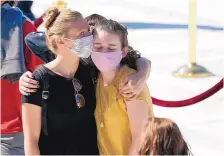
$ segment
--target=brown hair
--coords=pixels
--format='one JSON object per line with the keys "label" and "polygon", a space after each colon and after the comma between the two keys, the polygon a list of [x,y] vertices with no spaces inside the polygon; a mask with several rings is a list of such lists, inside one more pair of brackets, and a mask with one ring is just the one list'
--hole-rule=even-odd
{"label": "brown hair", "polygon": [[97,23],[95,27],[95,30],[93,30],[93,36],[96,32],[97,34],[97,29],[119,34],[121,38],[121,42],[122,50],[124,47],[128,47],[128,52],[126,56],[121,60],[121,65],[127,65],[132,68],[135,69],[137,69],[136,60],[141,57],[140,53],[136,50],[135,50],[130,46],[128,44],[128,38],[127,36],[128,34],[126,26],[122,25],[115,21],[111,20],[102,20]]}
{"label": "brown hair", "polygon": [[100,22],[98,21],[106,20],[106,18],[98,14],[93,14],[91,15],[86,17],[85,19],[87,22],[89,26],[95,26],[97,22],[98,23]]}
{"label": "brown hair", "polygon": [[78,12],[70,9],[66,9],[61,11],[59,11],[59,9],[55,7],[52,7],[48,9],[44,18],[44,25],[46,29],[46,42],[47,44],[49,49],[52,50],[52,51],[57,49],[56,41],[57,37],[65,35],[65,37],[70,26],[70,22],[71,22],[80,18],[83,18],[81,13]]}
{"label": "brown hair", "polygon": [[169,119],[163,118],[148,118],[144,128],[143,127],[143,132],[141,136],[140,147],[138,150],[138,154],[143,155],[192,155],[192,154],[189,149],[187,144],[183,138],[183,137],[176,123]]}

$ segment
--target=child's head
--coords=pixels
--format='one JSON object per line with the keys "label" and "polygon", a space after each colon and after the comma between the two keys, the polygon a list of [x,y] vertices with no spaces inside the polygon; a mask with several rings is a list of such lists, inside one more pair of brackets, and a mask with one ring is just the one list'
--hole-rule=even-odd
{"label": "child's head", "polygon": [[142,136],[141,135],[140,147],[137,152],[141,155],[187,155],[191,154],[187,144],[183,138],[183,137],[176,123],[169,119],[163,118],[148,118],[148,119],[145,126],[144,125]]}
{"label": "child's head", "polygon": [[91,15],[86,17],[85,19],[87,22],[89,26],[90,30],[91,33],[94,28],[97,22],[98,23],[100,22],[98,21],[106,20],[106,18],[98,14],[93,14]]}
{"label": "child's head", "polygon": [[[104,62],[108,64],[107,68],[109,68],[109,65],[113,66],[121,64],[121,65],[126,64],[130,66],[131,67],[136,68],[136,59],[140,57],[140,54],[128,45],[128,39],[127,34],[128,36],[127,28],[124,26],[115,21],[111,20],[103,20],[98,23],[97,23],[93,32],[94,39],[93,52],[94,50],[93,55],[96,57],[91,57],[98,68],[98,69],[102,71],[99,66],[105,66],[101,63]],[[104,58],[99,60],[102,55]],[[103,59],[107,57],[110,59]]]}

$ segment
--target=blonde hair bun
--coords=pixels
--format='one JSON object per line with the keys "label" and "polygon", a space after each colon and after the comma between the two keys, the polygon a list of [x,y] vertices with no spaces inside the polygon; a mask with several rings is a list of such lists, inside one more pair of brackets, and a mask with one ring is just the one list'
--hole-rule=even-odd
{"label": "blonde hair bun", "polygon": [[48,9],[44,17],[44,27],[47,29],[49,29],[56,19],[60,13],[59,9],[56,7],[52,7]]}

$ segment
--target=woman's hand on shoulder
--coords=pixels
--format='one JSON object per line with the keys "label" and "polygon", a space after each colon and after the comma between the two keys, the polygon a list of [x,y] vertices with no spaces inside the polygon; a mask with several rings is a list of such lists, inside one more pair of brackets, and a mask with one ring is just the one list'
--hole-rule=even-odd
{"label": "woman's hand on shoulder", "polygon": [[29,94],[37,91],[35,90],[39,87],[38,82],[39,81],[34,80],[34,78],[31,72],[29,71],[25,72],[20,78],[19,83],[19,90],[22,95],[29,95]]}
{"label": "woman's hand on shoulder", "polygon": [[143,89],[144,88],[146,84],[146,80],[145,77],[138,73],[133,73],[135,74],[131,74],[124,77],[121,80],[119,84],[119,92],[121,95],[129,100],[135,100],[136,98]]}
{"label": "woman's hand on shoulder", "polygon": [[151,69],[151,61],[146,58],[142,57],[136,60],[137,69],[137,73],[132,74],[125,77],[121,81],[119,86],[119,90],[121,95],[129,100],[135,100],[136,98],[143,89],[145,87],[147,79],[148,79]]}

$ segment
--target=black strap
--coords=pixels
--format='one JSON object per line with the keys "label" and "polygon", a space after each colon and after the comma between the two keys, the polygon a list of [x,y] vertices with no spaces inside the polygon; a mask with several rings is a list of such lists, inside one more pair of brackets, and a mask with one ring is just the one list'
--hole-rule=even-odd
{"label": "black strap", "polygon": [[90,72],[92,79],[93,84],[95,89],[96,89],[97,77],[99,72],[97,68],[94,66],[93,66],[91,71]]}
{"label": "black strap", "polygon": [[43,86],[42,97],[42,119],[41,124],[44,135],[48,135],[47,126],[47,105],[46,101],[49,97],[49,75],[44,73],[47,73],[46,69],[42,66],[36,70],[39,74],[43,82],[44,88]]}
{"label": "black strap", "polygon": [[97,69],[93,62],[91,58],[89,58],[90,64],[89,62],[89,66],[88,64],[87,67],[89,71],[90,75],[92,79],[92,82],[94,86],[94,88],[96,88],[97,78],[99,70]]}

